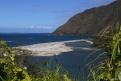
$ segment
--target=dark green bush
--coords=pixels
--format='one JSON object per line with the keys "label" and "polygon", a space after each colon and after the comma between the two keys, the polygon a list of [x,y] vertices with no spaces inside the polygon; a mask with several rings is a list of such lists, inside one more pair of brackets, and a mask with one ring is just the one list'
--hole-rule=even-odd
{"label": "dark green bush", "polygon": [[7,46],[7,45],[4,41],[0,41],[0,81],[31,81],[31,79],[27,71],[25,71],[27,70],[23,68],[16,65],[15,62],[14,57],[16,56],[13,54],[13,50]]}
{"label": "dark green bush", "polygon": [[[109,41],[106,41],[102,44],[104,44],[104,46],[103,48],[105,48],[104,51],[105,49],[105,54],[108,56],[106,60],[105,58],[105,61],[100,64],[96,67],[91,68],[94,70],[91,71],[92,75],[91,78],[92,76],[92,81],[121,81],[121,25],[118,30],[117,30]],[[104,43],[106,43],[105,45]]]}

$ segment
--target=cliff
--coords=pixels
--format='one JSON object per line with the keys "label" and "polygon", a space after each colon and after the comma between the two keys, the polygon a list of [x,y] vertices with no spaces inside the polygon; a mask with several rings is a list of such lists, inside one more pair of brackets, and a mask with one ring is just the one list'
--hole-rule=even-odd
{"label": "cliff", "polygon": [[[57,29],[55,30],[54,34],[57,35],[79,35],[83,34],[90,35],[97,35],[101,32],[105,30],[107,30],[111,29],[111,27],[115,24],[116,20],[116,14],[113,13],[116,12],[117,7],[118,7],[117,5],[119,4],[120,0],[118,1],[116,1],[108,5],[103,6],[95,8],[89,9],[72,17],[73,18],[69,19],[69,21]],[[117,8],[120,9],[119,12],[120,10],[121,12],[121,8]]]}

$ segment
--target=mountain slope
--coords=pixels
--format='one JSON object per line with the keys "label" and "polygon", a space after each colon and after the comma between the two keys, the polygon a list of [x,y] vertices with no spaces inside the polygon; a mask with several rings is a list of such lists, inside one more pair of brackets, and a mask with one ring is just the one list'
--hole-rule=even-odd
{"label": "mountain slope", "polygon": [[72,17],[69,21],[57,29],[56,30],[54,33],[54,34],[59,35],[79,35],[83,34],[92,35],[96,35],[100,33],[100,32],[105,30],[106,29],[110,29],[110,26],[111,28],[114,24],[115,20],[115,16],[114,12],[116,9],[118,1],[116,1],[108,5],[95,8],[89,9]]}

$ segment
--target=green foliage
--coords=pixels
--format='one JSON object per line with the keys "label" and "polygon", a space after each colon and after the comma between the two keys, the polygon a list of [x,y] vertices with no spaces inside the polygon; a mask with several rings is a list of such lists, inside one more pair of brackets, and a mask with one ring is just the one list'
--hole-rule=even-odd
{"label": "green foliage", "polygon": [[100,64],[99,65],[99,66],[92,68],[93,70],[91,71],[92,75],[91,74],[92,80],[93,81],[121,81],[121,25],[118,30],[115,33],[110,41],[107,42],[106,40],[105,43],[106,43],[104,49],[105,47],[105,51],[107,55],[108,56],[106,60]]}
{"label": "green foliage", "polygon": [[4,41],[0,41],[0,81],[31,81],[31,80],[30,76],[29,76],[27,71],[21,67],[17,66],[15,63],[14,58],[15,56],[12,49],[8,47]]}
{"label": "green foliage", "polygon": [[30,67],[31,68],[32,68],[30,73],[33,75],[33,81],[74,81],[76,80],[71,80],[70,75],[69,77],[68,71],[67,73],[63,67],[62,69],[62,66],[56,62],[54,61],[56,60],[51,59],[51,61],[50,59],[48,63],[48,61],[44,61],[39,64],[38,62],[36,66],[36,64],[29,65]]}
{"label": "green foliage", "polygon": [[68,74],[66,73],[61,73],[62,67],[61,69],[58,65],[55,69],[51,70],[53,69],[49,69],[44,67],[40,67],[43,69],[40,69],[36,67],[35,69],[33,67],[34,71],[36,69],[35,74],[28,74],[28,71],[22,67],[16,65],[15,58],[15,53],[14,55],[13,51],[11,47],[10,49],[4,41],[0,41],[0,81],[72,81],[68,76]]}
{"label": "green foliage", "polygon": [[51,70],[47,69],[49,70],[45,69],[47,70],[43,71],[45,72],[40,75],[38,76],[40,77],[37,77],[33,78],[33,81],[72,81],[65,72],[63,75],[60,71],[61,70],[58,66],[55,70]]}
{"label": "green foliage", "polygon": [[112,57],[111,55],[112,60],[116,60],[120,55],[121,57],[121,27],[118,32],[117,31],[113,38],[111,45],[112,49],[111,47],[112,51]]}

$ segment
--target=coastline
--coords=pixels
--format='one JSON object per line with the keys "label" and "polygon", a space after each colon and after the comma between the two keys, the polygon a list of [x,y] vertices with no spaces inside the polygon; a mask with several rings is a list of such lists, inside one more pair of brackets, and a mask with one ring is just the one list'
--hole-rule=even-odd
{"label": "coastline", "polygon": [[[82,40],[75,40],[65,41],[57,42],[43,43],[30,45],[24,46],[15,47],[22,50],[27,50],[32,52],[26,56],[27,55],[23,56],[17,58],[19,58],[18,61],[20,62],[17,62],[23,66],[27,66],[25,67],[30,68],[31,65],[35,67],[39,67],[38,66],[42,64],[40,63],[47,62],[49,63],[47,64],[54,66],[52,65],[61,64],[61,66],[71,74],[79,75],[83,75],[83,73],[87,73],[88,71],[87,69],[90,63],[95,64],[95,62],[93,61],[97,56],[98,58],[98,54],[95,52],[99,51],[99,49],[93,46],[93,42],[90,40],[80,39]],[[96,63],[98,63],[97,61]]]}
{"label": "coastline", "polygon": [[51,56],[58,55],[64,52],[79,51],[84,50],[88,50],[86,51],[91,50],[96,50],[96,48],[92,47],[93,42],[89,40],[82,39],[80,40],[75,40],[65,41],[57,42],[43,43],[30,45],[24,46],[14,47],[17,48],[25,50],[28,50],[32,52],[32,55],[37,56]]}

